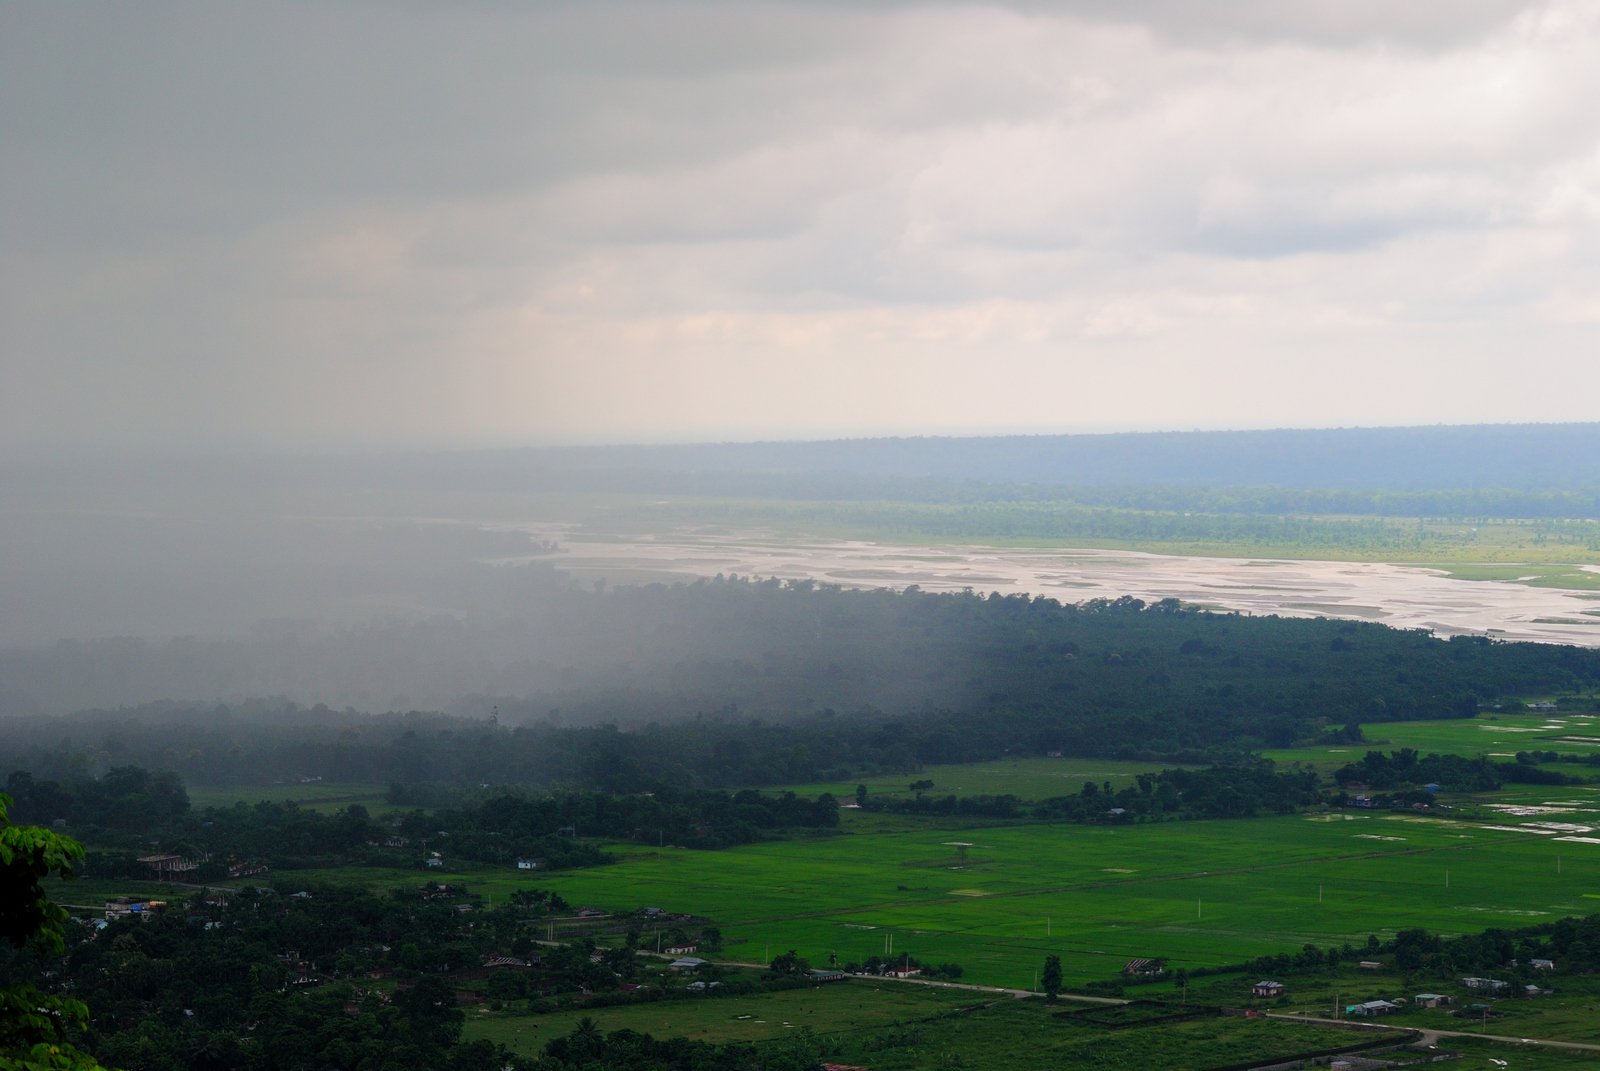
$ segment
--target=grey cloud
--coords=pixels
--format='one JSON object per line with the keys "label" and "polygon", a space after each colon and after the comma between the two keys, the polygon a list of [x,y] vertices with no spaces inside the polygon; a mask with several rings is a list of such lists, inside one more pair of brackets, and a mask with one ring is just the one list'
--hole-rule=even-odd
{"label": "grey cloud", "polygon": [[[816,423],[816,409],[753,399],[777,377],[751,371],[784,360],[881,371],[966,360],[1050,361],[1056,339],[1198,339],[1249,362],[1253,322],[1284,347],[1313,321],[1349,335],[1461,308],[1533,330],[1530,316],[1590,317],[1592,225],[1600,37],[1581,2],[1410,5],[1079,0],[1068,4],[597,3],[0,5],[0,316],[8,387],[0,415],[7,437],[389,437],[533,434],[546,422],[679,420],[679,438],[731,406],[661,405],[679,383],[750,391],[740,421]],[[929,394],[929,426],[957,427],[956,402]],[[1476,274],[1439,269],[1472,259],[1474,247],[1495,250]],[[642,382],[654,393],[648,406],[624,395]],[[889,356],[882,339],[917,340]]]}

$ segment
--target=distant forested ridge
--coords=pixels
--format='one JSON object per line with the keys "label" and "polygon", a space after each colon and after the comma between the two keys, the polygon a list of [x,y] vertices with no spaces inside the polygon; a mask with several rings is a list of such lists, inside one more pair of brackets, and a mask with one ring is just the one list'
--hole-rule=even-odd
{"label": "distant forested ridge", "polygon": [[340,496],[358,494],[372,504],[429,502],[574,491],[909,501],[970,501],[1050,498],[1137,508],[1174,508],[1253,512],[1305,511],[1396,515],[1595,516],[1600,494],[1600,422],[1364,428],[847,439],[810,441],[584,446],[353,456],[166,459],[159,470],[143,462],[70,467],[7,461],[0,471],[19,500],[26,503],[192,501],[195,494],[219,499],[332,504]]}
{"label": "distant forested ridge", "polygon": [[827,474],[867,478],[1095,488],[1293,488],[1302,490],[1413,493],[1431,491],[1465,492],[1483,488],[1546,491],[1600,488],[1600,423],[1234,431],[1213,431],[1019,436],[891,438],[820,441],[555,448],[523,452],[533,472],[757,473],[771,475]]}
{"label": "distant forested ridge", "polygon": [[[641,791],[660,781],[686,786],[791,783],[821,775],[1049,752],[1172,761],[1207,761],[1318,737],[1331,725],[1466,716],[1502,696],[1588,692],[1600,682],[1600,651],[1459,637],[1448,641],[1373,624],[1219,614],[1127,598],[1064,605],[1049,598],[844,589],[810,583],[721,579],[688,584],[560,591],[546,620],[436,621],[297,641],[277,653],[308,668],[378,655],[399,680],[447,674],[462,697],[450,710],[467,721],[419,714],[374,716],[276,702],[246,707],[201,702],[0,723],[0,757],[46,776],[131,763],[176,770],[190,783],[222,783],[307,776],[374,781],[574,782],[611,791]],[[202,654],[191,644],[115,645],[113,666]],[[95,644],[73,648],[92,661]]]}

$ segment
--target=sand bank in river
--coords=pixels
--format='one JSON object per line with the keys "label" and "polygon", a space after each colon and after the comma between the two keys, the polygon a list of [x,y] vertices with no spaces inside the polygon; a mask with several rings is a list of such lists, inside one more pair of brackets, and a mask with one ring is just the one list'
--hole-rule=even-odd
{"label": "sand bank in river", "polygon": [[817,580],[855,587],[920,587],[928,591],[972,590],[1047,595],[1065,602],[1128,595],[1150,601],[1173,596],[1189,603],[1259,615],[1320,616],[1378,621],[1395,627],[1429,629],[1441,635],[1487,634],[1506,639],[1600,646],[1600,600],[1592,594],[1504,582],[1456,580],[1437,570],[1391,564],[1179,556],[1123,551],[912,546],[861,541],[791,541],[756,532],[731,533],[684,530],[631,540],[585,541],[552,525],[527,528],[562,544],[556,564],[580,577],[622,582],[644,579],[686,579],[723,574]]}

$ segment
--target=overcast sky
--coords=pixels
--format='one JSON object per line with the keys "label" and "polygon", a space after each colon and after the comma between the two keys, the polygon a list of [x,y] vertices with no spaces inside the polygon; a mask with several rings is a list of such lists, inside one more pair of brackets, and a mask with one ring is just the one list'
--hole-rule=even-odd
{"label": "overcast sky", "polygon": [[1587,420],[1600,414],[1600,3],[1109,0],[1030,4],[665,2],[109,3],[3,0],[0,25],[0,447],[468,445],[939,433]]}

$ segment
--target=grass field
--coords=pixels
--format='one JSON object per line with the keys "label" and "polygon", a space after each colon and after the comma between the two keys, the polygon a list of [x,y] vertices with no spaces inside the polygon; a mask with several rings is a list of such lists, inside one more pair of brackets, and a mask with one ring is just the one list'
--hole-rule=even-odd
{"label": "grass field", "polygon": [[[763,844],[714,853],[633,849],[615,866],[543,876],[537,884],[556,889],[571,902],[627,910],[648,905],[709,916],[722,926],[730,958],[759,962],[790,948],[820,963],[833,951],[842,962],[892,951],[964,966],[967,981],[1031,989],[1045,954],[1060,954],[1069,984],[1112,978],[1128,958],[1165,956],[1176,966],[1219,965],[1315,943],[1325,946],[1418,925],[1449,934],[1593,912],[1600,902],[1600,843],[1563,842],[1520,825],[1537,818],[1455,821],[1413,815],[1337,814],[1240,821],[1176,823],[1123,827],[1013,826],[971,832],[967,867],[959,868],[948,830]],[[484,888],[519,885],[510,874],[491,878]]]}
{"label": "grass field", "polygon": [[213,787],[188,787],[191,808],[198,811],[209,807],[228,808],[242,802],[248,805],[264,801],[284,803],[292,802],[307,810],[336,811],[353,804],[365,806],[371,814],[385,813],[397,809],[386,802],[387,785],[361,782],[334,782],[317,781],[306,783],[288,783],[253,786]]}
{"label": "grass field", "polygon": [[1482,562],[1452,564],[1445,567],[1446,574],[1455,579],[1512,582],[1534,587],[1545,587],[1592,591],[1600,590],[1600,573],[1582,566],[1592,563],[1596,556],[1592,550],[1587,555],[1574,557],[1566,564],[1532,561],[1522,561],[1509,564]]}
{"label": "grass field", "polygon": [[979,1067],[996,1071],[1031,1071],[1066,1067],[1182,1069],[1213,1066],[1230,1060],[1265,1059],[1353,1043],[1365,1035],[1322,1025],[1220,1018],[1140,1029],[1112,1030],[1056,1017],[1057,1006],[1005,998],[985,1004],[972,993],[958,994],[909,986],[852,981],[839,986],[750,997],[671,1002],[534,1017],[487,1017],[469,1020],[466,1037],[491,1039],[530,1056],[551,1039],[569,1032],[586,1013],[604,1030],[633,1029],[659,1037],[682,1036],[716,1042],[763,1042],[808,1029],[836,1048],[834,1058],[889,1071],[945,1067]]}
{"label": "grass field", "polygon": [[1536,1046],[1499,1043],[1472,1038],[1450,1038],[1444,1047],[1462,1054],[1463,1062],[1453,1066],[1473,1068],[1495,1068],[1499,1071],[1576,1071],[1595,1068],[1600,1061],[1600,1055],[1592,1052],[1574,1052]]}
{"label": "grass field", "polygon": [[160,882],[77,877],[65,881],[56,877],[48,877],[42,883],[51,901],[70,908],[76,915],[103,913],[105,901],[118,896],[125,896],[182,903],[195,893],[195,888]]}
{"label": "grass field", "polygon": [[1138,774],[1157,771],[1164,764],[1081,758],[1024,758],[960,765],[938,765],[925,767],[921,773],[874,776],[838,782],[820,782],[780,787],[806,797],[829,791],[843,801],[853,799],[857,785],[866,784],[870,797],[908,799],[917,795],[908,788],[912,782],[931,780],[935,786],[927,792],[931,796],[1013,795],[1029,801],[1079,793],[1087,780],[1099,785],[1110,780],[1115,791],[1133,782]]}
{"label": "grass field", "polygon": [[969,1016],[921,1026],[913,1045],[884,1049],[846,1046],[843,1057],[853,1063],[869,1063],[874,1071],[914,1071],[939,1066],[980,1067],[988,1071],[1054,1071],[1059,1068],[1140,1069],[1162,1068],[1170,1071],[1214,1067],[1250,1060],[1267,1061],[1308,1051],[1350,1044],[1362,1038],[1342,1028],[1280,1021],[1212,1018],[1142,1029],[1109,1030],[1052,1018],[1047,1004],[1029,1001],[1001,1004]]}
{"label": "grass field", "polygon": [[606,1033],[625,1028],[659,1037],[684,1036],[717,1043],[770,1041],[804,1027],[822,1034],[858,1030],[926,1018],[984,1001],[982,994],[912,985],[876,985],[861,979],[842,984],[740,997],[709,997],[577,1010],[538,1016],[505,1016],[483,1011],[468,1016],[467,1039],[488,1038],[529,1056],[538,1052],[550,1039],[570,1032],[583,1017],[592,1018]]}
{"label": "grass field", "polygon": [[[1261,754],[1279,763],[1304,762],[1326,771],[1359,759],[1369,750],[1391,751],[1410,747],[1422,753],[1454,754],[1469,757],[1487,755],[1503,760],[1511,759],[1518,751],[1549,750],[1578,755],[1600,754],[1600,718],[1582,715],[1561,714],[1485,713],[1475,718],[1428,721],[1364,723],[1363,728],[1368,742],[1267,750]],[[1579,768],[1583,773],[1597,774],[1600,770]]]}

